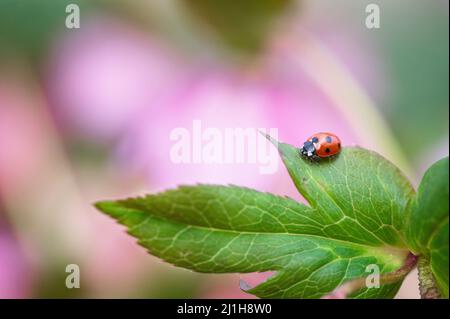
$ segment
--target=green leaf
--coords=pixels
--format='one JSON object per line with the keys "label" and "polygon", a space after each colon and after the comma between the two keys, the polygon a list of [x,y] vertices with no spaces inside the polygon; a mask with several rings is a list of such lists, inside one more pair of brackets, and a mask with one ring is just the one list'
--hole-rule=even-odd
{"label": "green leaf", "polygon": [[[367,277],[366,267],[371,264],[378,265],[382,273],[392,272],[401,267],[408,253],[402,235],[405,207],[415,192],[401,173],[390,163],[375,153],[359,148],[345,148],[336,159],[313,163],[302,158],[295,147],[272,141],[278,148],[287,168],[300,192],[308,201],[311,206],[306,206],[291,199],[236,186],[199,185],[195,186],[184,186],[158,194],[118,201],[104,201],[96,204],[97,208],[111,216],[127,227],[130,234],[153,255],[157,256],[172,264],[197,271],[218,273],[275,271],[275,275],[259,285],[246,291],[260,297],[273,298],[320,298],[351,279]],[[402,280],[379,287],[361,289],[353,294],[354,298],[390,298],[395,296]]]}
{"label": "green leaf", "polygon": [[448,156],[433,165],[428,169],[423,178],[420,185],[416,196],[411,203],[411,209],[406,232],[409,246],[412,251],[417,254],[421,254],[423,258],[429,259],[430,267],[442,296],[448,298],[449,266],[449,163]]}

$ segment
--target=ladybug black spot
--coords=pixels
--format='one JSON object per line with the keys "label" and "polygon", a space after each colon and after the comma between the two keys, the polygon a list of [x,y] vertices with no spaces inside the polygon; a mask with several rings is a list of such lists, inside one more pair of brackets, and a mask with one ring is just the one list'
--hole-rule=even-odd
{"label": "ladybug black spot", "polygon": [[314,143],[318,143],[319,139],[317,137],[313,137],[311,141]]}
{"label": "ladybug black spot", "polygon": [[340,150],[341,146],[341,143],[338,143],[338,147]]}
{"label": "ladybug black spot", "polygon": [[330,153],[330,149],[328,148],[326,148],[325,151],[326,153]]}
{"label": "ladybug black spot", "polygon": [[331,136],[327,136],[326,138],[326,142],[329,143],[333,142],[332,141],[332,137]]}

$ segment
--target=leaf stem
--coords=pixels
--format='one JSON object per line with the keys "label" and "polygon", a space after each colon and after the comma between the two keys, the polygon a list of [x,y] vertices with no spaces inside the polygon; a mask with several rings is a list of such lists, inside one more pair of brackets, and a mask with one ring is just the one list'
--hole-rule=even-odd
{"label": "leaf stem", "polygon": [[[418,257],[411,253],[409,253],[405,260],[404,264],[398,269],[392,272],[380,275],[380,284],[391,284],[397,282],[401,280],[417,265]],[[366,287],[366,278],[365,277],[361,278],[358,278],[347,282],[335,289],[330,295],[326,296],[326,298],[331,299],[344,299],[351,294]]]}
{"label": "leaf stem", "polygon": [[419,286],[420,294],[422,299],[437,299],[442,298],[437,287],[435,280],[431,271],[428,259],[422,257],[418,259],[419,282]]}

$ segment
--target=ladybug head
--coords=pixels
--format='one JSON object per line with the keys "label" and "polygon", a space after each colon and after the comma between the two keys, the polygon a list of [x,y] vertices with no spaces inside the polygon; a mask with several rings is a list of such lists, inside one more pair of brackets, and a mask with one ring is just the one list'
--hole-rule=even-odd
{"label": "ladybug head", "polygon": [[313,142],[309,141],[305,141],[307,142],[304,142],[303,146],[301,149],[301,154],[308,157],[313,157],[316,153],[316,149]]}

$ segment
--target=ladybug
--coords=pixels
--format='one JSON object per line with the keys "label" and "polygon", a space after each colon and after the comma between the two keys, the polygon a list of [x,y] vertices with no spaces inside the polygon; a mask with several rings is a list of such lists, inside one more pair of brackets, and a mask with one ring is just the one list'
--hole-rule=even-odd
{"label": "ladybug", "polygon": [[305,141],[303,145],[300,150],[301,155],[305,156],[305,157],[310,159],[317,160],[321,158],[325,158],[333,156],[338,154],[341,150],[341,142],[339,138],[334,134],[326,132],[321,132],[313,135]]}

